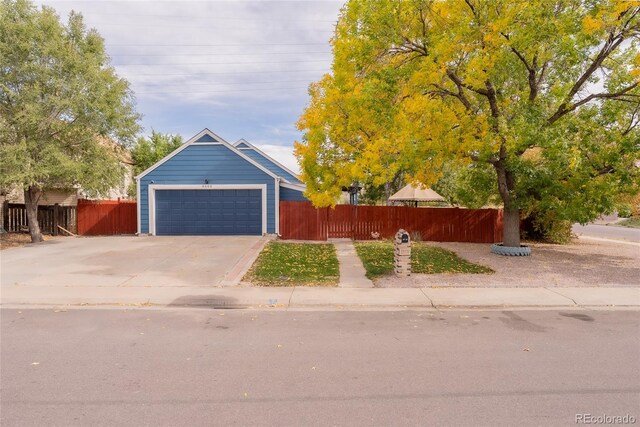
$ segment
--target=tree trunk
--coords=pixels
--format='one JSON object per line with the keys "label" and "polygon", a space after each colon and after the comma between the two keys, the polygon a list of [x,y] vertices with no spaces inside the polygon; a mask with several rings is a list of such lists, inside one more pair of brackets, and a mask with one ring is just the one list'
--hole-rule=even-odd
{"label": "tree trunk", "polygon": [[43,239],[37,218],[38,206],[38,202],[40,195],[40,190],[33,186],[31,186],[24,190],[24,194],[25,206],[27,215],[29,232],[33,243],[41,242]]}
{"label": "tree trunk", "polygon": [[510,209],[505,207],[504,211],[503,222],[503,245],[507,247],[520,247],[520,213],[518,209]]}
{"label": "tree trunk", "polygon": [[507,170],[501,161],[494,165],[497,175],[498,189],[504,205],[503,230],[503,245],[507,247],[520,247],[520,214],[519,209],[513,206],[513,201],[511,196],[511,192],[515,185],[515,181],[512,172]]}
{"label": "tree trunk", "polygon": [[384,185],[384,200],[385,206],[389,206],[389,198],[391,195],[391,183],[387,181]]}

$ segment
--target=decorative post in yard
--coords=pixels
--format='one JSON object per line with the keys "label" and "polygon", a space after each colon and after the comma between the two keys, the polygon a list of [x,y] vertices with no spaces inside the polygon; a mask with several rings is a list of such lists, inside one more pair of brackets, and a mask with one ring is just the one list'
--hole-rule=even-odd
{"label": "decorative post in yard", "polygon": [[411,243],[409,233],[403,229],[401,229],[395,234],[394,249],[394,271],[396,276],[401,277],[408,277],[411,273]]}

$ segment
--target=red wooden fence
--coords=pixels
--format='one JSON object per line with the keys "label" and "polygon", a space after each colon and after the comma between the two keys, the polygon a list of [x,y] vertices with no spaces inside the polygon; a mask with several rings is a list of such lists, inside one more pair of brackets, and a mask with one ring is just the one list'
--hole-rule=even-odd
{"label": "red wooden fence", "polygon": [[298,202],[282,201],[280,205],[280,234],[283,239],[316,240],[325,240],[329,238],[351,238],[357,240],[373,240],[372,233],[379,233],[381,238],[392,238],[399,228],[403,228],[411,233],[418,234],[422,240],[435,241],[492,243],[502,241],[502,210],[496,209],[428,208],[416,208],[397,206],[364,206],[338,205],[333,209],[329,208],[315,209],[309,202]]}
{"label": "red wooden fence", "polygon": [[[328,213],[327,209],[315,209],[310,202],[294,202],[280,201],[280,235],[286,236],[282,238],[298,240],[327,240],[328,228],[327,217]],[[285,234],[283,234],[283,226],[285,230]]]}
{"label": "red wooden fence", "polygon": [[102,200],[96,201],[80,199],[77,205],[77,230],[79,235],[104,235],[135,234],[137,231],[137,205],[135,201],[113,200]]}

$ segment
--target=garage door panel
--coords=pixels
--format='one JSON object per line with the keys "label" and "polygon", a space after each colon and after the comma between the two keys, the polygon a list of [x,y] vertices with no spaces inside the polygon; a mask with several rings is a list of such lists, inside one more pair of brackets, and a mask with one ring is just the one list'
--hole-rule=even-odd
{"label": "garage door panel", "polygon": [[262,234],[262,190],[244,190],[156,190],[156,234],[161,235],[258,235]]}

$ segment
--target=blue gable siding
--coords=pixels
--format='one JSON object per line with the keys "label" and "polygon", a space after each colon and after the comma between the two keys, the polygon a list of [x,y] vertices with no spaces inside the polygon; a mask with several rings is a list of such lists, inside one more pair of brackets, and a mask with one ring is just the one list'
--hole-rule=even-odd
{"label": "blue gable siding", "polygon": [[241,142],[234,146],[237,148],[250,148],[245,142]]}
{"label": "blue gable siding", "polygon": [[149,200],[148,187],[151,182],[155,184],[204,184],[206,178],[209,184],[267,184],[267,233],[275,233],[275,179],[223,145],[199,145],[195,143],[190,145],[140,179],[140,213],[141,233],[149,233]]}
{"label": "blue gable siding", "polygon": [[195,143],[214,142],[218,142],[217,140],[210,135],[208,134],[204,134],[204,135],[199,138],[199,139],[195,141]]}
{"label": "blue gable siding", "polygon": [[280,200],[285,201],[309,201],[305,196],[304,198],[303,192],[287,188],[280,186]]}
{"label": "blue gable siding", "polygon": [[264,157],[259,153],[252,149],[242,149],[241,152],[257,162],[268,169],[272,172],[281,177],[292,183],[301,183],[301,181],[293,175],[271,161]]}

